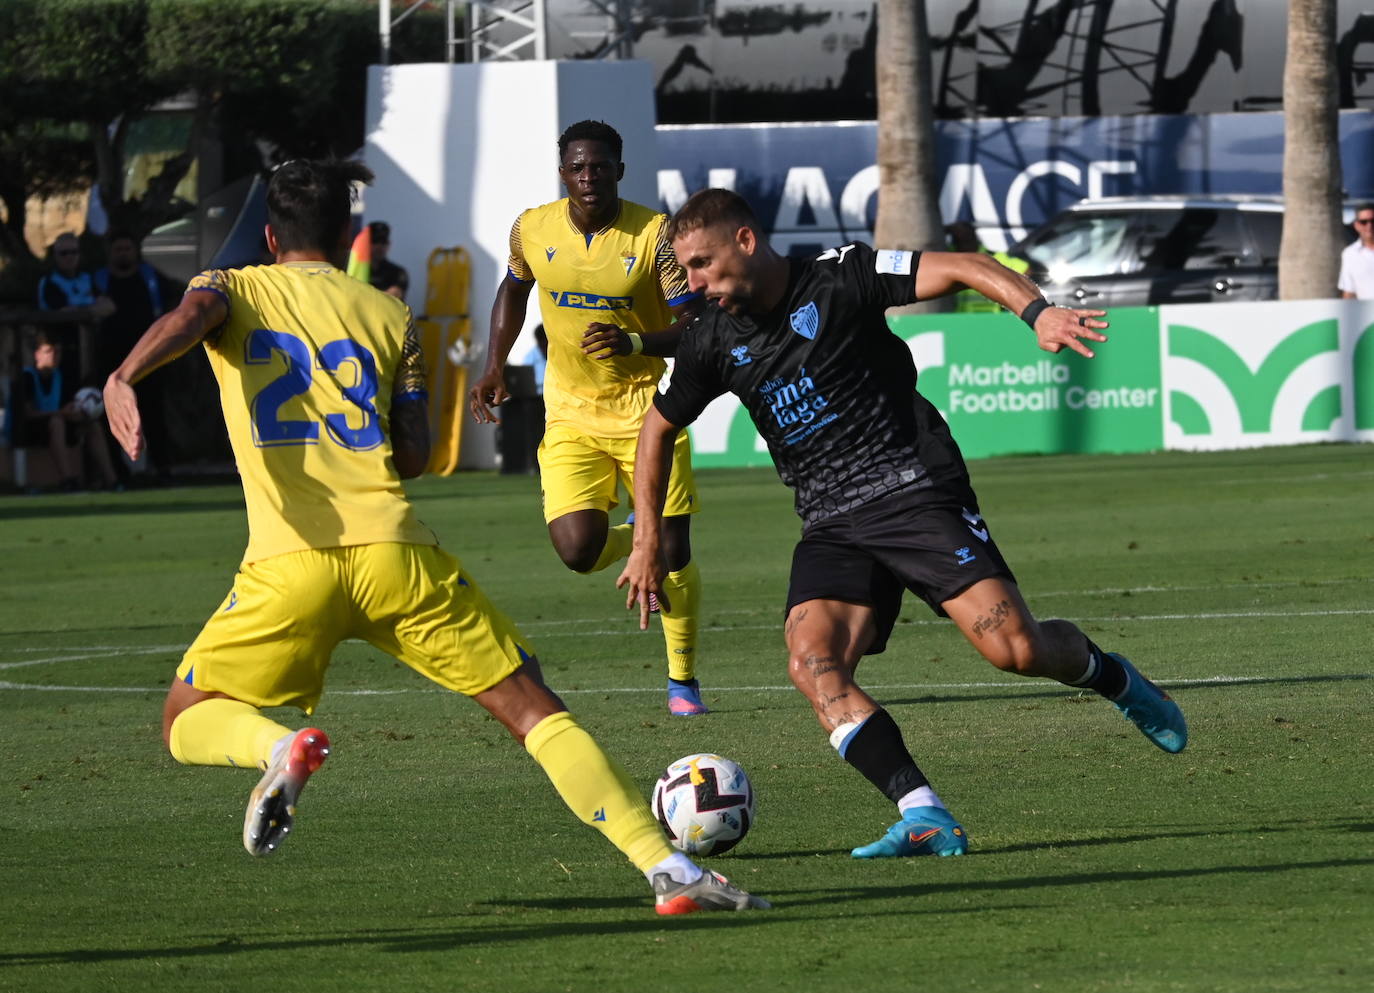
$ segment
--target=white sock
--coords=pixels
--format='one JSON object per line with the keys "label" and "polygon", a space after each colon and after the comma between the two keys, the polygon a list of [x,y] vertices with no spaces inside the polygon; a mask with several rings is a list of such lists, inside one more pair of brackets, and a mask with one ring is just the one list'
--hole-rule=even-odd
{"label": "white sock", "polygon": [[645,873],[646,879],[652,883],[654,876],[660,873],[667,873],[676,882],[680,884],[690,884],[699,879],[703,874],[703,870],[693,862],[684,854],[676,851],[668,858],[648,869]]}
{"label": "white sock", "polygon": [[927,785],[916,789],[903,796],[898,802],[897,806],[904,817],[908,810],[920,807],[936,807],[942,809],[947,809],[931,786]]}

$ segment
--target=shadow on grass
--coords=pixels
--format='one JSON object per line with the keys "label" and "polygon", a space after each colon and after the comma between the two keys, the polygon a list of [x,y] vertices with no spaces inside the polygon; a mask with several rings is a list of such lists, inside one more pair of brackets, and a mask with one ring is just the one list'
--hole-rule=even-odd
{"label": "shadow on grass", "polygon": [[231,499],[193,500],[167,500],[145,501],[122,494],[98,499],[67,502],[37,498],[32,502],[24,498],[0,499],[0,520],[22,520],[59,519],[100,515],[163,516],[187,512],[218,512],[242,510],[244,505],[241,494]]}
{"label": "shadow on grass", "polygon": [[[590,897],[485,902],[477,905],[497,913],[524,910],[559,914],[548,923],[462,928],[441,925],[432,929],[369,929],[295,938],[247,939],[234,935],[178,945],[146,948],[93,948],[0,954],[0,967],[111,962],[232,955],[350,945],[375,945],[391,953],[429,953],[463,947],[597,936],[647,934],[671,927],[674,931],[768,926],[773,923],[795,925],[797,918],[785,911],[818,906],[836,907],[861,901],[908,899],[946,893],[1008,893],[1058,887],[1123,884],[1162,880],[1288,873],[1374,866],[1374,857],[1253,865],[1228,865],[1191,868],[1073,873],[966,882],[908,883],[795,890],[769,894],[779,912],[704,914],[670,922],[651,915],[643,897]],[[643,918],[598,921],[568,920],[566,913],[592,911],[611,913],[635,912]],[[980,913],[985,907],[970,907],[956,912],[944,906],[934,913]],[[472,915],[482,922],[493,919],[484,915]]]}

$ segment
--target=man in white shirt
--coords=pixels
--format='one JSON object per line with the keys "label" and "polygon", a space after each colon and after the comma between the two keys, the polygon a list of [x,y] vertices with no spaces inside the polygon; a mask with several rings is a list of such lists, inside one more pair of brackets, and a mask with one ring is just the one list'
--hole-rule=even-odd
{"label": "man in white shirt", "polygon": [[1353,225],[1359,239],[1342,250],[1338,288],[1345,299],[1374,299],[1374,203],[1362,203],[1356,209]]}

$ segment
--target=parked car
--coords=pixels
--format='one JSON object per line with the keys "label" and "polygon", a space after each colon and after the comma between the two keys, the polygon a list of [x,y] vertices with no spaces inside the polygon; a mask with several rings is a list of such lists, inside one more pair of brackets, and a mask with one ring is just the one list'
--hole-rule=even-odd
{"label": "parked car", "polygon": [[[1277,266],[1283,218],[1282,198],[1247,196],[1150,195],[1086,200],[1064,210],[1007,251],[1030,262],[1029,276],[1040,284],[1048,300],[1067,306],[1110,307],[1273,299],[1277,297]],[[1342,237],[1342,245],[1354,239],[1348,227]]]}

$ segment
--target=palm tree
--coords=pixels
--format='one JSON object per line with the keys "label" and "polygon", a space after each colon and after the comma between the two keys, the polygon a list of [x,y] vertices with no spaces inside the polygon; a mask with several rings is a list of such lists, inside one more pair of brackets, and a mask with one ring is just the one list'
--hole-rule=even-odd
{"label": "palm tree", "polygon": [[877,7],[876,81],[878,116],[877,162],[879,171],[879,188],[874,241],[880,248],[935,249],[943,247],[943,226],[939,212],[934,147],[933,112],[934,100],[927,19],[924,0],[879,0]]}
{"label": "palm tree", "polygon": [[1335,297],[1339,269],[1342,172],[1339,151],[1335,36],[1336,0],[1289,0],[1286,62],[1283,85],[1285,128],[1283,184],[1286,207],[1279,261],[1279,297],[1285,300]]}

